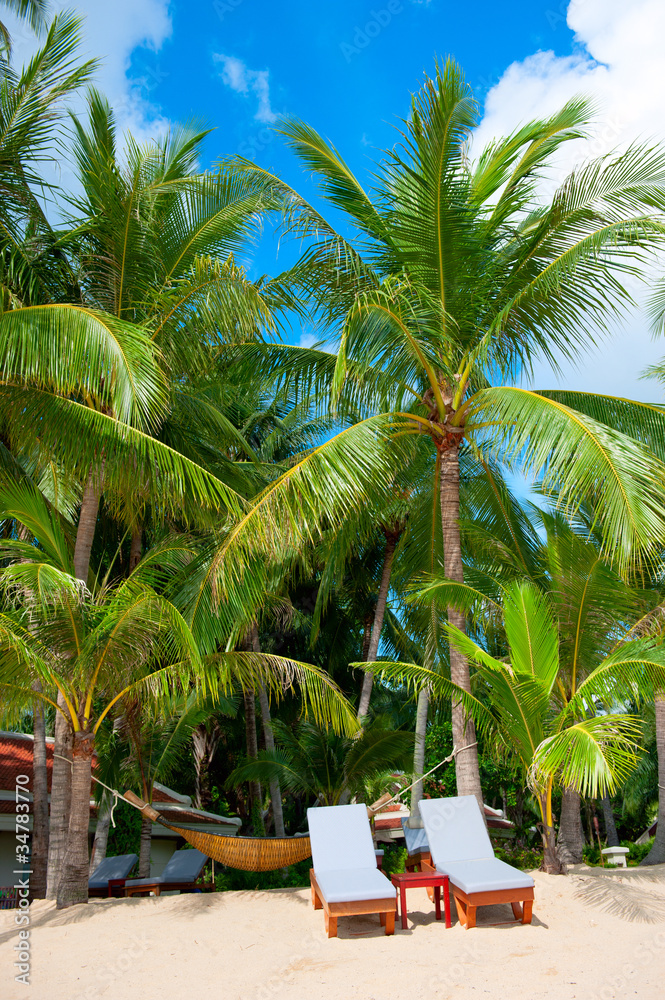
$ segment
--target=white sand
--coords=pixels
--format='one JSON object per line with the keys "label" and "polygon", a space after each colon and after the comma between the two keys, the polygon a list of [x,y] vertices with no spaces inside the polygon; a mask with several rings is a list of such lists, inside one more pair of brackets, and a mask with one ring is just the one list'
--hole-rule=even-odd
{"label": "white sand", "polygon": [[38,1000],[90,1000],[103,997],[119,1000],[267,1000],[272,997],[287,1000],[467,1000],[488,997],[516,1000],[584,1000],[632,997],[648,1000],[665,997],[665,866],[608,874],[580,867],[567,877],[549,877],[537,872],[533,925],[487,926],[489,922],[509,918],[510,907],[480,909],[477,928],[465,932],[455,921],[451,930],[436,921],[424,890],[409,891],[409,929],[385,938],[377,917],[339,919],[339,938],[326,939],[322,912],[313,910],[307,890],[244,892],[96,901],[58,913],[50,902],[32,905],[32,978],[30,988],[13,982],[14,911],[0,912],[0,997],[4,1000],[29,997]]}

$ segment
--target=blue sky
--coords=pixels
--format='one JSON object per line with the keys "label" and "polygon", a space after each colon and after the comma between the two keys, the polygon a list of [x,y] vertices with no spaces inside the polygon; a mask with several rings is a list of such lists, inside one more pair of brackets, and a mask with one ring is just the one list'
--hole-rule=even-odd
{"label": "blue sky", "polygon": [[[482,98],[510,64],[538,49],[552,49],[562,56],[572,51],[573,33],[550,1],[509,4],[475,3],[475,12],[447,2],[416,3],[410,0],[370,3],[336,0],[287,2],[277,5],[266,0],[208,0],[201,2],[171,4],[172,33],[157,52],[137,50],[132,55],[130,75],[144,80],[144,95],[170,120],[185,120],[197,115],[216,128],[207,145],[211,159],[240,151],[284,174],[292,183],[302,184],[300,170],[269,130],[271,114],[289,113],[305,120],[332,139],[357,171],[371,170],[372,151],[392,143],[392,123],[408,113],[410,93],[419,87],[425,72],[431,72],[435,57],[453,54],[463,66],[469,80]],[[241,63],[245,71],[240,80],[224,70]],[[246,88],[233,90],[227,79]]]}
{"label": "blue sky", "polygon": [[[598,102],[598,126],[593,139],[580,143],[554,172],[554,185],[576,164],[634,140],[665,140],[665,105],[662,99],[662,66],[665,47],[665,4],[660,0],[538,0],[500,4],[483,0],[465,6],[445,0],[327,0],[272,3],[265,0],[100,0],[57,0],[55,7],[78,9],[85,17],[85,49],[104,60],[97,81],[117,109],[118,121],[141,138],[151,138],[173,123],[198,118],[214,129],[206,144],[206,167],[221,157],[241,153],[274,170],[309,197],[313,196],[312,184],[270,128],[282,112],[302,118],[330,139],[366,184],[377,152],[394,141],[393,124],[408,113],[410,96],[439,58],[450,54],[460,62],[484,109],[476,146],[535,117],[550,113],[576,93],[588,94]],[[559,385],[654,400],[662,398],[658,385],[640,380],[642,370],[665,354],[665,341],[654,342],[640,307],[618,324],[611,337],[574,365],[565,365]],[[28,57],[35,41],[8,16],[6,20],[14,29],[17,56]],[[254,272],[275,268],[274,249],[266,239],[254,262]],[[550,370],[540,367],[534,381],[540,387],[557,384]],[[643,300],[644,290],[635,288],[636,299]]]}

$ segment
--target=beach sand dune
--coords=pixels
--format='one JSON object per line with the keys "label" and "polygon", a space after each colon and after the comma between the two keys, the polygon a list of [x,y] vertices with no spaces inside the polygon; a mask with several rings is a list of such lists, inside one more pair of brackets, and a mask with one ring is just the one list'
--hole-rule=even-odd
{"label": "beach sand dune", "polygon": [[487,997],[521,1000],[609,1000],[634,997],[644,1000],[660,1000],[665,994],[665,866],[612,873],[578,867],[565,878],[536,873],[536,900],[532,926],[487,924],[510,917],[509,907],[479,910],[478,928],[467,932],[455,922],[451,930],[436,921],[424,889],[409,892],[409,929],[386,939],[377,917],[340,919],[338,940],[325,938],[322,913],[312,910],[308,891],[233,892],[122,900],[99,900],[61,912],[42,900],[32,905],[30,987],[14,982],[15,910],[0,913],[0,996],[5,1000],[96,1000],[100,998],[119,1000],[271,1000],[482,1000]]}

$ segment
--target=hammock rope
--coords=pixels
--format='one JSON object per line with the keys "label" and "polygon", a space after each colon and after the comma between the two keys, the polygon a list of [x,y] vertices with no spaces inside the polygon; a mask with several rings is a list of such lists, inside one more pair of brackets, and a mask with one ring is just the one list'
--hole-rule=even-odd
{"label": "hammock rope", "polygon": [[[300,836],[281,838],[250,838],[195,831],[167,822],[153,806],[144,802],[129,789],[123,794],[107,785],[93,774],[92,779],[108,791],[113,797],[111,812],[111,822],[115,825],[113,814],[117,800],[121,799],[140,811],[145,817],[172,831],[215,861],[231,868],[254,872],[264,872],[286,867],[311,857],[310,836]],[[413,783],[387,799],[383,796],[367,809],[370,818],[403,795],[419,782],[445,764],[453,760],[459,753],[477,744],[473,743],[460,748],[453,748],[452,753],[423,775],[419,775]],[[71,766],[72,762],[62,756]]]}
{"label": "hammock rope", "polygon": [[247,871],[260,872],[273,870],[294,864],[311,856],[310,836],[282,838],[252,838],[232,836],[190,830],[167,822],[154,807],[138,798],[134,793],[129,790],[122,797],[132,805],[139,809],[144,816],[173,831],[214,860],[226,866]]}

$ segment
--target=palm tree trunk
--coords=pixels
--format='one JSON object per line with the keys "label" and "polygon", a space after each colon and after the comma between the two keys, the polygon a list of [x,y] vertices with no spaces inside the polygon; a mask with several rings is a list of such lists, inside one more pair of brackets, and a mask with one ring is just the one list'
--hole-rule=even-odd
{"label": "palm tree trunk", "polygon": [[90,876],[106,857],[108,838],[110,827],[113,803],[111,795],[105,790],[103,793],[98,809],[98,817],[90,860],[89,870]]}
{"label": "palm tree trunk", "polygon": [[610,798],[606,793],[601,799],[601,803],[603,812],[606,836],[608,846],[620,846],[620,842],[616,826]]}
{"label": "palm tree trunk", "polygon": [[[370,640],[367,654],[365,658],[365,662],[376,662],[379,642],[384,619],[390,583],[391,572],[396,546],[402,530],[389,531],[385,529],[385,535],[386,541],[381,579]],[[358,710],[358,719],[362,720],[368,714],[374,675],[366,670],[364,674]]]}
{"label": "palm tree trunk", "polygon": [[[47,898],[57,898],[59,908],[76,902],[87,901],[87,874],[83,880],[83,871],[89,868],[87,838],[90,814],[89,798],[91,780],[88,776],[88,792],[84,803],[82,789],[86,779],[82,775],[87,767],[90,776],[91,756],[86,765],[84,757],[91,739],[83,742],[78,738],[76,749],[73,733],[66,719],[66,707],[59,694],[58,699],[59,711],[56,715],[53,776],[52,783]],[[95,531],[101,494],[100,476],[91,470],[82,498],[74,552],[74,572],[76,577],[87,585],[91,552]],[[74,803],[74,772],[78,772],[78,781],[76,807]],[[63,757],[73,762],[71,767],[64,761]],[[80,809],[80,814],[75,816],[75,808]],[[85,829],[85,844],[82,840]]]}
{"label": "palm tree trunk", "polygon": [[[464,582],[459,524],[459,442],[455,441],[441,451],[440,499],[444,556],[444,573],[450,579],[461,583]],[[454,748],[468,747],[455,756],[457,795],[475,795],[484,818],[483,799],[480,780],[475,728],[473,721],[468,715],[460,702],[452,701],[452,727]],[[459,686],[470,692],[470,678],[468,660],[450,644],[450,668],[451,680]],[[466,631],[465,616],[453,608],[448,607],[448,621],[462,631]]]}
{"label": "palm tree trunk", "polygon": [[194,803],[197,809],[209,810],[212,803],[211,798],[209,769],[220,739],[221,733],[217,720],[210,721],[202,723],[192,731],[192,741],[195,770],[195,786]]}
{"label": "palm tree trunk", "polygon": [[132,533],[131,540],[129,562],[129,573],[133,572],[141,560],[142,552],[142,530],[140,527]]}
{"label": "palm tree trunk", "polygon": [[[414,779],[424,773],[426,741],[426,733],[429,697],[428,689],[424,688],[418,694],[415,731],[414,768]],[[408,822],[409,827],[414,828],[422,827],[422,820],[420,816],[419,804],[423,796],[423,781],[418,779],[413,786],[411,793],[411,803],[410,816]]]}
{"label": "palm tree trunk", "polygon": [[[274,751],[275,745],[269,702],[265,687],[260,685],[258,691],[265,745],[267,750]],[[282,801],[281,785],[277,779],[273,779],[269,783],[276,837],[285,837]]]}
{"label": "palm tree trunk", "polygon": [[656,740],[658,763],[659,802],[656,835],[650,852],[640,864],[644,865],[665,864],[665,692],[661,692],[655,697]]}
{"label": "palm tree trunk", "polygon": [[[247,757],[256,759],[258,752],[258,745],[256,725],[256,716],[255,693],[250,689],[245,689],[243,695],[245,720]],[[265,836],[265,829],[263,819],[261,788],[259,782],[253,781],[249,783],[250,813],[254,836]]]}
{"label": "palm tree trunk", "polygon": [[46,899],[57,899],[59,882],[62,873],[67,844],[71,806],[73,733],[67,715],[67,709],[61,694],[58,694],[55,724],[54,753],[52,776]]}
{"label": "palm tree trunk", "polygon": [[562,804],[557,845],[559,858],[565,864],[582,864],[585,841],[581,818],[581,801],[579,793],[571,788],[564,788],[562,796]]}
{"label": "palm tree trunk", "polygon": [[152,819],[143,816],[141,824],[140,842],[139,869],[138,878],[150,878],[151,847]]}
{"label": "palm tree trunk", "polygon": [[543,861],[542,870],[548,874],[565,874],[565,868],[562,864],[558,854],[552,814],[551,789],[551,781],[547,791],[538,797],[542,821],[541,826],[541,833],[543,845]]}
{"label": "palm tree trunk", "polygon": [[362,653],[362,661],[367,662],[372,631],[374,616],[375,615],[371,614],[366,616],[364,623]]}
{"label": "palm tree trunk", "polygon": [[87,484],[84,490],[81,505],[74,552],[74,573],[77,578],[87,584],[91,552],[96,526],[101,494],[101,488],[97,476],[91,471]]}
{"label": "palm tree trunk", "polygon": [[93,733],[79,731],[75,734],[72,758],[71,809],[66,851],[57,893],[57,909],[65,908],[78,903],[86,903],[88,899],[89,862],[88,835],[90,815],[91,769],[94,741]]}
{"label": "palm tree trunk", "polygon": [[[49,816],[45,721],[43,703],[36,698],[33,705],[33,731],[34,735],[33,746],[33,822],[31,856],[32,875],[30,882],[32,898],[46,898],[49,839]],[[41,684],[36,680],[32,686],[35,691],[41,692]]]}

